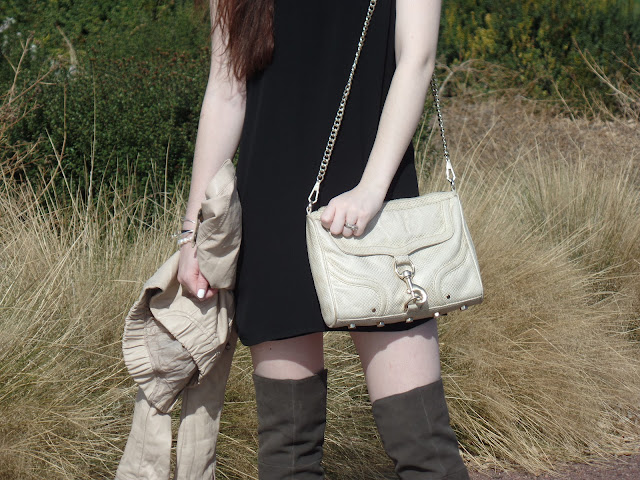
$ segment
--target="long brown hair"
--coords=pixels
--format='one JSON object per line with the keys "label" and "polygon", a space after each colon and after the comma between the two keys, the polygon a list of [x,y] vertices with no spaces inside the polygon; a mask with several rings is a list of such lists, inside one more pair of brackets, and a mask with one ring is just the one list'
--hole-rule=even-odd
{"label": "long brown hair", "polygon": [[250,77],[266,67],[270,62],[272,58],[274,47],[273,18],[274,14],[274,0],[217,0],[217,10],[212,29],[221,28],[228,39],[227,50],[230,60],[230,69],[240,81]]}

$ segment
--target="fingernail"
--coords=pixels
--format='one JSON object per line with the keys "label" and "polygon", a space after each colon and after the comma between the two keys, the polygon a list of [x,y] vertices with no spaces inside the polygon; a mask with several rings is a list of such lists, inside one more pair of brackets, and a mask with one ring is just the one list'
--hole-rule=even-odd
{"label": "fingernail", "polygon": [[205,289],[199,289],[197,293],[197,297],[201,299],[205,296]]}

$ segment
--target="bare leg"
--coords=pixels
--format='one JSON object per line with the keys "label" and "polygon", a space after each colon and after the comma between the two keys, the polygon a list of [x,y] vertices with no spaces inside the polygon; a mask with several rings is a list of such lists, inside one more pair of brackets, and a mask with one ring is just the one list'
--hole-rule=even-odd
{"label": "bare leg", "polygon": [[353,332],[352,337],[360,356],[373,406],[373,414],[385,449],[394,462],[396,472],[401,480],[469,480],[467,470],[460,456],[456,437],[451,427],[441,378],[436,319],[404,332]]}
{"label": "bare leg", "polygon": [[323,344],[323,333],[315,333],[313,334],[276,341],[266,342],[250,347],[255,374],[263,377],[275,379],[291,379],[296,380],[308,377],[319,372],[324,369]]}
{"label": "bare leg", "polygon": [[436,320],[434,319],[408,331],[392,332],[352,332],[351,335],[361,360],[367,383],[370,398],[372,402],[384,397],[405,392],[438,380],[441,374],[437,326]]}

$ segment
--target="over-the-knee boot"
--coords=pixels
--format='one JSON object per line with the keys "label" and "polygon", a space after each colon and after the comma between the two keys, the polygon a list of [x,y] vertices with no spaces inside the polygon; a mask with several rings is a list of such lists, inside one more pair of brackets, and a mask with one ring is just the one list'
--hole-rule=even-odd
{"label": "over-the-knee boot", "polygon": [[299,380],[282,380],[266,378],[253,374],[256,393],[259,447],[258,456],[259,480],[282,480],[286,479],[307,480],[324,478],[321,464],[326,418],[327,371],[324,370],[318,374]]}
{"label": "over-the-knee boot", "polygon": [[450,425],[450,419],[446,403],[442,379],[435,382],[406,392],[379,399],[373,403],[373,413],[385,450],[394,462],[396,474],[403,480],[469,480],[468,472],[459,453],[457,439]]}

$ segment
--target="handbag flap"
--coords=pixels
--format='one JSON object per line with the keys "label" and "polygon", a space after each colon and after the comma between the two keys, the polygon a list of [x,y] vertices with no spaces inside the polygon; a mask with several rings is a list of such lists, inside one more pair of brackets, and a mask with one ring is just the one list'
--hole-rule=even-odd
{"label": "handbag flap", "polygon": [[331,242],[345,253],[359,256],[376,255],[380,254],[393,256],[406,255],[418,249],[435,245],[452,238],[454,231],[452,215],[453,205],[457,199],[457,192],[436,192],[422,196],[385,202],[379,212],[369,223],[364,234],[359,237],[345,237],[341,235],[335,236],[323,228],[320,222],[320,216],[325,207],[309,215],[311,221],[315,223],[323,230],[320,234],[325,241]]}

